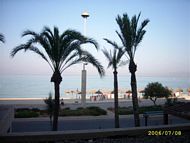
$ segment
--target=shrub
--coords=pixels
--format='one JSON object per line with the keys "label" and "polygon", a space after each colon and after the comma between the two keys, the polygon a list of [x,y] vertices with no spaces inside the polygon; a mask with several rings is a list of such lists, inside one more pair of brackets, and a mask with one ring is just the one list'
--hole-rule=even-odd
{"label": "shrub", "polygon": [[40,112],[40,109],[36,108],[32,108],[31,110],[35,112]]}
{"label": "shrub", "polygon": [[40,113],[29,110],[24,110],[22,111],[17,111],[15,114],[15,118],[26,118],[37,117],[40,115],[38,114]]}
{"label": "shrub", "polygon": [[106,111],[98,107],[92,107],[82,108],[80,107],[75,110],[65,109],[61,110],[59,115],[62,116],[89,116],[87,115],[93,116],[106,115],[107,113]]}
{"label": "shrub", "polygon": [[66,110],[70,110],[70,107],[65,107],[67,108],[63,108]]}
{"label": "shrub", "polygon": [[139,108],[139,113],[142,114],[145,112],[150,111],[162,111],[163,110],[162,106],[158,105],[154,106],[144,106]]}
{"label": "shrub", "polygon": [[[162,111],[163,110],[162,106],[158,105],[159,106],[147,106],[139,107],[139,113],[142,114],[145,112],[150,111]],[[133,114],[133,108],[129,107],[119,107],[119,111],[118,109],[119,113],[119,115],[126,115]],[[114,108],[109,108],[108,110],[112,111],[113,112],[114,112]]]}
{"label": "shrub", "polygon": [[119,115],[124,115],[133,114],[133,110],[127,107],[119,107],[119,111],[118,109],[119,113]]}
{"label": "shrub", "polygon": [[83,107],[78,107],[77,110],[84,109]]}
{"label": "shrub", "polygon": [[19,108],[15,110],[16,112],[23,111],[29,111],[31,109],[27,108]]}

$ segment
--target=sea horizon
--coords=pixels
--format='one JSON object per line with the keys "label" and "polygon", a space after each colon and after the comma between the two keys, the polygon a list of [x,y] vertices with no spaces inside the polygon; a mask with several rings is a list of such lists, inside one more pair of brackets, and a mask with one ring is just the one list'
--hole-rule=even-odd
{"label": "sea horizon", "polygon": [[[44,98],[48,97],[49,93],[49,92],[54,93],[54,84],[50,81],[51,75],[0,75],[0,98]],[[190,85],[189,78],[185,77],[177,77],[170,76],[172,77],[156,76],[137,76],[137,90],[144,89],[147,84],[151,82],[159,82],[163,84],[163,86],[167,86],[169,88],[175,89],[179,88],[183,89],[184,93],[187,93],[187,89],[190,88]],[[81,76],[79,75],[64,75],[62,81],[60,85],[60,97],[63,98],[72,99],[76,98],[77,94],[70,94],[64,93],[69,90],[76,91],[80,91],[81,87]],[[101,78],[97,75],[88,75],[87,78],[87,91],[90,90],[113,90],[113,75],[106,75],[105,77]],[[118,78],[119,89],[124,89],[129,90],[131,89],[130,84],[130,75],[119,75]],[[89,96],[91,95],[86,95]]]}

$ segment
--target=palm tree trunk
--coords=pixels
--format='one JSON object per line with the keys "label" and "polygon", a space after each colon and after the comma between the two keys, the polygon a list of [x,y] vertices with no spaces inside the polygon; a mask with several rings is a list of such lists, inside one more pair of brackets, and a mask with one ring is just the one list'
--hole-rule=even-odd
{"label": "palm tree trunk", "polygon": [[58,127],[58,123],[59,109],[60,102],[59,100],[60,96],[59,87],[60,89],[60,84],[62,80],[61,74],[60,74],[59,70],[55,70],[55,73],[54,71],[53,75],[51,79],[51,82],[54,82],[55,98],[54,110],[53,115],[53,126],[52,130],[55,131],[57,131]]}
{"label": "palm tree trunk", "polygon": [[55,82],[54,84],[55,94],[55,102],[54,107],[53,122],[53,126],[52,130],[55,131],[57,131],[58,127],[58,123],[59,109],[59,103],[60,103],[59,99],[60,95],[59,90],[59,83]]}
{"label": "palm tree trunk", "polygon": [[134,116],[134,120],[136,128],[138,126],[140,126],[140,122],[139,113],[138,109],[139,109],[137,94],[137,88],[136,77],[135,73],[137,69],[137,67],[133,60],[131,60],[129,65],[129,69],[131,74],[131,82],[132,98],[133,108]]}
{"label": "palm tree trunk", "polygon": [[118,106],[118,85],[117,72],[115,69],[113,73],[114,75],[114,97],[115,111],[115,128],[119,128],[119,121]]}

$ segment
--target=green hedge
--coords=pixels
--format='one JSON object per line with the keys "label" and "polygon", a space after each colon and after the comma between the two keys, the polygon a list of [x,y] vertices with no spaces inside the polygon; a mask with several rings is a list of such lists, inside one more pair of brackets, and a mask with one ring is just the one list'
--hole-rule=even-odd
{"label": "green hedge", "polygon": [[19,111],[16,111],[15,116],[15,118],[25,118],[38,117],[39,115],[39,113],[35,111],[29,110],[23,110]]}
{"label": "green hedge", "polygon": [[[162,111],[163,110],[162,106],[158,105],[156,106],[144,106],[139,108],[139,113],[142,114],[145,112],[150,111]],[[126,115],[133,114],[133,108],[131,107],[119,107],[119,111],[118,109],[119,115]],[[114,108],[108,108],[108,110],[112,111],[113,112],[114,112]]]}
{"label": "green hedge", "polygon": [[66,108],[68,109],[63,109],[61,110],[59,115],[62,116],[93,116],[106,115],[107,113],[106,111],[98,107],[90,107],[84,108],[80,107],[78,108],[74,110],[73,110]]}

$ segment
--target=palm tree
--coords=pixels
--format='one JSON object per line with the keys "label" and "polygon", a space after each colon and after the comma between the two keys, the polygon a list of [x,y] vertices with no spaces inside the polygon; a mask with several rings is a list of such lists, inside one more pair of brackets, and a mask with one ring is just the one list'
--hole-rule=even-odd
{"label": "palm tree", "polygon": [[134,61],[135,54],[138,46],[141,41],[142,41],[143,37],[146,32],[144,29],[147,24],[148,24],[149,20],[147,19],[144,20],[138,28],[138,22],[141,14],[140,12],[138,16],[134,15],[130,20],[127,14],[123,14],[123,16],[122,17],[118,15],[118,17],[116,19],[117,25],[118,23],[120,30],[120,34],[117,30],[116,32],[119,37],[126,52],[128,56],[129,60],[129,70],[131,74],[131,83],[132,95],[133,109],[135,122],[135,126],[140,126],[140,122],[138,110],[139,105],[138,107],[137,89],[136,77],[135,73],[137,70],[137,66]]}
{"label": "palm tree", "polygon": [[[60,34],[58,28],[54,27],[53,33],[48,27],[44,27],[44,28],[41,33],[38,34],[38,33],[28,30],[23,33],[22,36],[33,36],[24,44],[22,44],[14,48],[11,52],[11,56],[14,57],[16,53],[22,50],[27,51],[29,50],[37,54],[48,63],[53,72],[53,74],[51,78],[51,82],[54,82],[55,99],[55,103],[53,117],[53,131],[56,131],[58,127],[59,106],[60,102],[59,100],[60,96],[60,84],[62,80],[62,76],[61,75],[63,71],[64,71],[71,66],[75,64],[79,63],[83,61],[87,62],[93,65],[98,71],[101,77],[102,76],[103,76],[105,72],[103,67],[89,52],[84,50],[81,48],[81,44],[89,43],[93,44],[98,50],[98,45],[96,41],[92,39],[85,37],[80,33],[76,31],[72,30],[67,30]],[[38,46],[36,44],[42,45],[40,47],[36,47]],[[42,47],[43,51],[40,49]]]}
{"label": "palm tree", "polygon": [[124,65],[128,63],[126,61],[122,61],[121,59],[125,52],[120,48],[119,47],[116,43],[111,41],[107,39],[103,39],[105,40],[114,47],[114,49],[112,53],[111,49],[109,53],[106,49],[102,50],[109,63],[108,64],[108,68],[111,67],[113,68],[114,82],[114,95],[115,117],[115,128],[119,128],[119,121],[118,104],[118,80],[117,76],[118,72],[117,71],[118,67]]}
{"label": "palm tree", "polygon": [[5,39],[3,35],[4,34],[0,34],[0,41],[3,43],[5,43]]}

